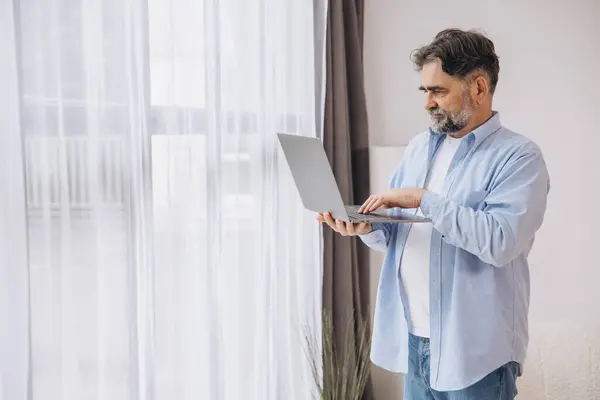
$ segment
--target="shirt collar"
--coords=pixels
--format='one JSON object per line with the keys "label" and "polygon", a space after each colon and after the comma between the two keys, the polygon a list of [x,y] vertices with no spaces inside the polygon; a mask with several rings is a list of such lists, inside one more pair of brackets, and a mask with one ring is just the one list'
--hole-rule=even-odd
{"label": "shirt collar", "polygon": [[[501,123],[499,114],[497,111],[493,111],[492,116],[485,122],[469,133],[464,137],[476,147],[484,141],[488,137],[495,132],[501,128]],[[430,134],[434,136],[438,141],[442,139],[446,135],[435,132],[430,127],[429,130]]]}

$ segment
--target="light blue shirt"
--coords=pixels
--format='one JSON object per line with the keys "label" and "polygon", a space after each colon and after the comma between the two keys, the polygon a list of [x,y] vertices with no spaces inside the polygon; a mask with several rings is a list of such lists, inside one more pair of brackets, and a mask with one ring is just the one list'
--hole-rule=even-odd
{"label": "light blue shirt", "polygon": [[[543,223],[549,189],[549,176],[543,156],[538,146],[527,138],[501,126],[499,115],[496,111],[488,121],[464,137],[449,167],[442,194],[426,192],[419,208],[433,223],[430,256],[430,382],[432,388],[439,391],[458,390],[469,386],[508,361],[524,362],[528,340],[528,315],[530,291],[529,270],[527,258],[534,241],[534,235]],[[376,223],[371,233],[361,236],[362,241],[370,247],[385,253],[378,289],[375,313],[371,358],[374,363],[388,370],[407,373],[408,364],[408,335],[411,319],[398,269],[411,224]],[[436,152],[446,136],[429,130],[413,138],[407,147],[402,161],[390,180],[390,188],[422,188]]]}

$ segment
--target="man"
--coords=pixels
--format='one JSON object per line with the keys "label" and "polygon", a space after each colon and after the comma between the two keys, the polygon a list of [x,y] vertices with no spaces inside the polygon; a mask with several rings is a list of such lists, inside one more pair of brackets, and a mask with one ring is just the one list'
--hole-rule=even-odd
{"label": "man", "polygon": [[404,400],[419,399],[451,400],[513,399],[517,394],[516,381],[525,358],[528,341],[529,275],[527,258],[537,232],[543,221],[549,189],[549,178],[543,156],[538,146],[528,139],[503,127],[498,113],[492,110],[492,99],[498,81],[499,63],[492,41],[477,32],[449,29],[439,33],[431,43],[414,52],[412,59],[420,73],[422,91],[425,95],[425,108],[431,117],[431,128],[411,140],[400,165],[391,178],[389,191],[368,197],[360,212],[368,213],[382,207],[407,209],[430,218],[431,224],[348,224],[332,220],[329,213],[316,217],[342,235],[359,235],[363,242],[374,249],[386,252],[378,290],[371,355],[373,362],[388,370],[405,373]]}

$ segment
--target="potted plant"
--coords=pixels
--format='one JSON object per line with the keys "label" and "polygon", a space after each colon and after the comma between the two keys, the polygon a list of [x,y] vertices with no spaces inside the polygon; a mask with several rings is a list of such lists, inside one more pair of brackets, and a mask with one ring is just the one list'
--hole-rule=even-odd
{"label": "potted plant", "polygon": [[327,310],[322,311],[322,348],[319,344],[319,338],[314,332],[308,331],[304,336],[313,378],[317,391],[320,400],[362,400],[370,376],[370,358],[371,338],[368,326],[368,322],[357,313],[346,318],[341,330],[335,331],[333,319]]}

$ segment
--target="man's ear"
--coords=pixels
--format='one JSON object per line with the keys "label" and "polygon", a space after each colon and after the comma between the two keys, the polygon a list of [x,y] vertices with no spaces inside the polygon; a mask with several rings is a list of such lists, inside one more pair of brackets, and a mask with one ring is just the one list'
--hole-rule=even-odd
{"label": "man's ear", "polygon": [[487,79],[484,75],[480,75],[475,78],[474,85],[475,93],[475,97],[479,105],[483,100],[488,94],[490,89]]}

